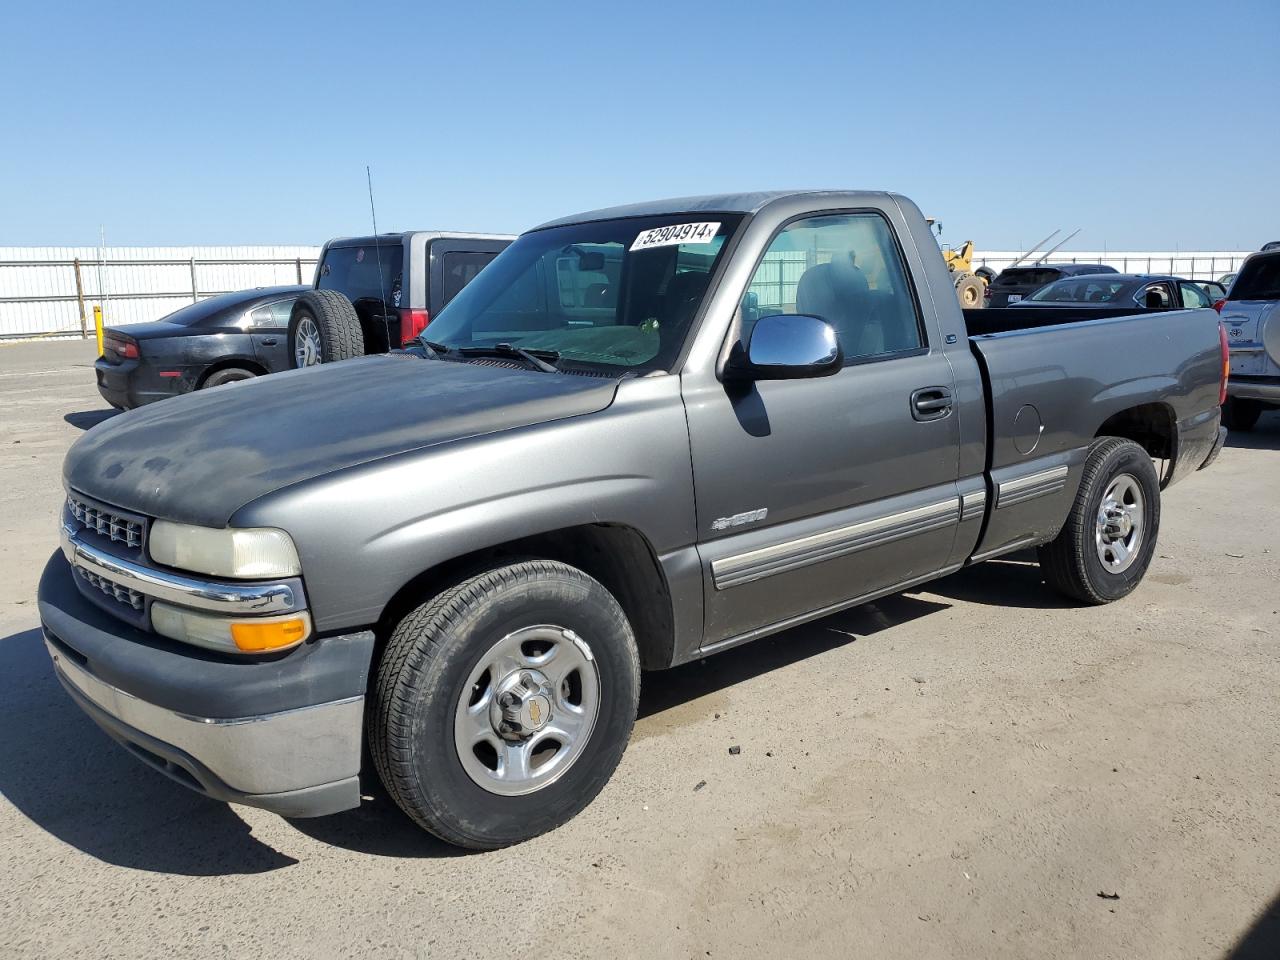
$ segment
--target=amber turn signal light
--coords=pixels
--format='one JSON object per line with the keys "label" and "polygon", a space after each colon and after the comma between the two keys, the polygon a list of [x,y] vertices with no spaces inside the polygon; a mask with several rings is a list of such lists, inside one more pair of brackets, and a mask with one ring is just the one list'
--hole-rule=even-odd
{"label": "amber turn signal light", "polygon": [[305,639],[308,631],[308,625],[305,619],[299,618],[261,622],[237,622],[231,624],[231,634],[236,647],[242,652],[263,652],[281,649],[296,645]]}

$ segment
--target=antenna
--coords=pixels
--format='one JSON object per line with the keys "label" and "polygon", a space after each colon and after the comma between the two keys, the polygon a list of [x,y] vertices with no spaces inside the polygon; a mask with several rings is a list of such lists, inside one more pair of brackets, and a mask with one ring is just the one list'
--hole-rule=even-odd
{"label": "antenna", "polygon": [[1078,228],[1049,249],[1036,261],[1036,265],[1043,263],[1046,258],[1080,232],[1082,228]]}
{"label": "antenna", "polygon": [[1031,254],[1041,246],[1046,243],[1060,232],[1060,230],[1056,230],[1035,244],[1024,253],[1008,265],[1007,269],[1016,266],[1024,260],[1031,256]]}
{"label": "antenna", "polygon": [[385,299],[386,289],[382,266],[380,250],[380,238],[378,234],[370,167],[366,164],[366,173],[375,245],[375,257],[377,261],[379,278],[379,299],[382,305],[382,310],[384,318],[387,307]]}

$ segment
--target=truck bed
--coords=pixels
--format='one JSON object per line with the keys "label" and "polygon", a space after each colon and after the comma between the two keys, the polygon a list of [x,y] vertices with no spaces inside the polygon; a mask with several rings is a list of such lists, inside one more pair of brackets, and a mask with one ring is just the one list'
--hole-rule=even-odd
{"label": "truck bed", "polygon": [[1132,308],[1092,307],[1082,305],[1077,307],[1012,307],[963,310],[965,324],[970,336],[979,336],[1048,326],[1150,314],[1175,312],[1172,308],[1147,309]]}
{"label": "truck bed", "polygon": [[[1211,308],[1134,311],[1086,308],[1006,308],[964,311],[971,349],[979,364],[987,400],[987,467],[995,504],[975,555],[988,555],[1054,536],[1074,497],[1091,438],[1100,434],[1124,434],[1125,424],[1107,421],[1124,411],[1140,408],[1169,438],[1167,482],[1199,467],[1196,451],[1216,437],[1221,354],[1217,315]],[[1023,501],[1029,479],[1050,493]]]}

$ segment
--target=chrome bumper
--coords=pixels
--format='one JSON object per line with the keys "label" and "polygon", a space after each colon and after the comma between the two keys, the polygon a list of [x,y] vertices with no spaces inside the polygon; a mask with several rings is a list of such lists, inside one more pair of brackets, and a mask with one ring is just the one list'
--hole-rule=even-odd
{"label": "chrome bumper", "polygon": [[1229,397],[1241,399],[1253,399],[1280,404],[1280,377],[1270,380],[1234,380],[1228,376],[1227,391]]}
{"label": "chrome bumper", "polygon": [[185,785],[214,798],[260,807],[288,816],[322,816],[360,805],[358,774],[361,760],[363,697],[359,696],[276,713],[230,719],[212,719],[185,715],[142,700],[95,677],[46,636],[45,643],[59,680],[82,708],[111,735],[141,759]]}
{"label": "chrome bumper", "polygon": [[205,611],[230,614],[278,614],[304,610],[306,605],[300,579],[263,583],[235,583],[196,579],[142,565],[103,551],[81,540],[73,529],[64,524],[61,529],[61,550],[70,564],[146,596]]}

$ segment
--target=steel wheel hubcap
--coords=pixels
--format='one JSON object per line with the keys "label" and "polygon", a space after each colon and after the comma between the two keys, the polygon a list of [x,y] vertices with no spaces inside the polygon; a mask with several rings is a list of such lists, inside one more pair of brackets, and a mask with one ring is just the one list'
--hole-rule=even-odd
{"label": "steel wheel hubcap", "polygon": [[312,318],[304,315],[299,320],[295,333],[295,359],[297,367],[304,367],[318,364],[320,360],[321,344],[318,328]]}
{"label": "steel wheel hubcap", "polygon": [[540,624],[510,633],[489,648],[472,670],[456,707],[454,731],[457,753],[467,775],[483,789],[496,794],[512,796],[532,793],[557,781],[581,755],[595,726],[599,704],[600,686],[598,666],[587,643],[569,629]]}
{"label": "steel wheel hubcap", "polygon": [[1113,573],[1121,573],[1133,564],[1141,547],[1144,531],[1144,498],[1141,487],[1135,477],[1123,473],[1110,483],[1099,507],[1095,535],[1095,544],[1098,556],[1105,569]]}

